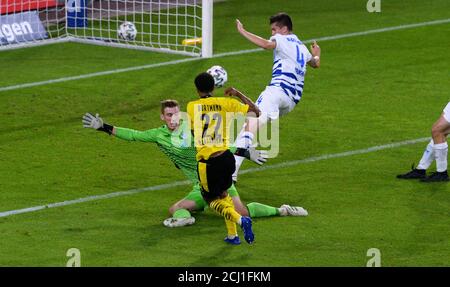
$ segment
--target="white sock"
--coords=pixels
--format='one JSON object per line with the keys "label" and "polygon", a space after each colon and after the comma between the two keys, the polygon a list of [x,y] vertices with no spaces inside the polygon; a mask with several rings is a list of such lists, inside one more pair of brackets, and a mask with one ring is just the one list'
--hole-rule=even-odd
{"label": "white sock", "polygon": [[245,158],[240,156],[234,155],[235,159],[235,171],[232,176],[235,181],[237,180],[237,177],[240,167],[242,164]]}
{"label": "white sock", "polygon": [[[243,133],[242,131],[235,143],[236,147],[241,148],[248,148],[252,145],[254,136],[253,133],[252,133],[248,131],[244,131]],[[237,179],[238,172],[244,160],[244,157],[238,156],[235,155],[236,168],[234,173],[233,174],[233,179]]]}
{"label": "white sock", "polygon": [[235,143],[236,147],[241,148],[248,148],[252,145],[254,136],[252,132],[248,131],[242,131]]}
{"label": "white sock", "polygon": [[436,160],[437,171],[439,172],[443,172],[447,170],[447,162],[448,146],[447,142],[445,142],[443,143],[434,145],[434,149]]}
{"label": "white sock", "polygon": [[417,169],[425,170],[429,168],[430,164],[431,165],[435,158],[435,155],[433,147],[434,143],[432,138],[431,140],[427,146],[419,163],[417,167]]}

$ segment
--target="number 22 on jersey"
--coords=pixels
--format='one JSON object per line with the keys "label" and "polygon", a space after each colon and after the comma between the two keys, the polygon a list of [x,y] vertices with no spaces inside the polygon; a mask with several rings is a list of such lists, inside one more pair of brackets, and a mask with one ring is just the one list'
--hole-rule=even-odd
{"label": "number 22 on jersey", "polygon": [[222,130],[223,132],[222,121],[222,117],[220,113],[205,113],[201,115],[202,125],[201,141],[201,145],[215,145],[223,143]]}

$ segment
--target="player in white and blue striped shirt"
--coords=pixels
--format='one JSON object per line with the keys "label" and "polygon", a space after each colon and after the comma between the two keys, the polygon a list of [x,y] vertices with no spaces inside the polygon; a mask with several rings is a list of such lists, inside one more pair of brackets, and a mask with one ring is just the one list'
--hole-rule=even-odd
{"label": "player in white and blue striped shirt", "polygon": [[[306,70],[306,64],[317,69],[320,65],[320,56],[321,52],[320,48],[315,41],[311,46],[311,54],[307,48],[292,31],[292,21],[288,14],[284,13],[278,13],[270,18],[272,37],[268,40],[260,37],[245,30],[241,22],[236,20],[237,28],[240,34],[256,45],[262,48],[274,50],[274,62],[272,70],[272,79],[270,83],[260,95],[255,103],[259,108],[262,113],[257,122],[247,122],[247,126],[239,135],[236,141],[236,147],[248,148],[252,143],[254,135],[259,127],[265,124],[270,120],[275,120],[279,117],[292,111],[301,98],[303,93],[304,81]],[[244,157],[235,156],[236,160],[236,170],[233,176],[233,180],[237,182],[237,174]]]}

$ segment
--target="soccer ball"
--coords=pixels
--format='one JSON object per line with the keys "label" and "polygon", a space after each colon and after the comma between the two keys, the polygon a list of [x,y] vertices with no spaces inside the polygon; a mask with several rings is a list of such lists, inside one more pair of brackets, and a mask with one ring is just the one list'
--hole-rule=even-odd
{"label": "soccer ball", "polygon": [[208,69],[207,72],[208,73],[213,76],[215,83],[215,87],[222,87],[227,81],[227,74],[226,70],[223,67],[216,65]]}
{"label": "soccer ball", "polygon": [[118,32],[119,37],[124,40],[128,41],[132,41],[136,38],[137,32],[137,30],[134,24],[131,22],[125,21],[127,22],[123,22],[119,27]]}

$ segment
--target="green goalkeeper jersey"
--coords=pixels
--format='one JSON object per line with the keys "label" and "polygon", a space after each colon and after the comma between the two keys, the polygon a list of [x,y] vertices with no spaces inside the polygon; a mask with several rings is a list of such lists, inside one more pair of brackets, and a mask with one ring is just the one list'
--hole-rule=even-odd
{"label": "green goalkeeper jersey", "polygon": [[175,131],[170,131],[166,125],[160,126],[162,127],[141,131],[119,127],[115,127],[115,136],[121,139],[129,141],[135,141],[156,143],[160,150],[170,158],[177,168],[181,169],[186,176],[195,184],[198,183],[196,153],[196,151],[190,131],[181,126]]}

